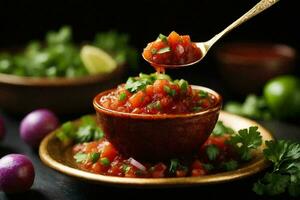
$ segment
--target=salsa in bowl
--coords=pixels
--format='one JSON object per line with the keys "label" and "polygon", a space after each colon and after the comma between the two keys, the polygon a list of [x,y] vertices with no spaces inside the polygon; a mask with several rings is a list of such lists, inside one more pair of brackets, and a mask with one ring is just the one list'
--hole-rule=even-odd
{"label": "salsa in bowl", "polygon": [[197,86],[191,86],[184,80],[176,80],[172,81],[169,76],[162,74],[151,74],[149,75],[142,74],[138,77],[129,78],[126,84],[122,84],[118,88],[102,92],[95,97],[93,102],[97,115],[97,119],[106,134],[107,139],[123,154],[142,160],[160,160],[169,159],[175,156],[192,156],[199,147],[206,141],[217,121],[222,102],[221,96],[216,92],[208,88]]}

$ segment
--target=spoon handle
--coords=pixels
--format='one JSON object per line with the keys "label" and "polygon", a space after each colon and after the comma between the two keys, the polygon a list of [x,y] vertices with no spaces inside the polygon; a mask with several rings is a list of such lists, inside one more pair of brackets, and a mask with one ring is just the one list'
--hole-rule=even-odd
{"label": "spoon handle", "polygon": [[262,12],[273,5],[279,1],[280,0],[262,0],[258,3],[246,13],[238,19],[231,24],[226,28],[218,34],[213,37],[213,38],[206,42],[205,43],[206,48],[207,50],[217,41],[226,34],[232,30],[245,22],[251,18]]}

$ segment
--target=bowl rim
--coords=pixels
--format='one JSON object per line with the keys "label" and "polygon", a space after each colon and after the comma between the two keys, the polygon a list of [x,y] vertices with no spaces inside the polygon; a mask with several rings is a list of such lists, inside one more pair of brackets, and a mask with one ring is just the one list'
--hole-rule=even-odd
{"label": "bowl rim", "polygon": [[222,105],[222,97],[220,94],[213,90],[209,88],[203,86],[191,85],[193,90],[194,89],[203,90],[213,95],[216,99],[216,103],[211,108],[199,112],[183,114],[158,114],[160,115],[154,114],[139,114],[122,112],[109,109],[105,108],[98,103],[100,98],[105,95],[116,89],[116,88],[104,91],[99,93],[94,97],[93,102],[94,109],[95,109],[97,113],[103,113],[107,115],[111,115],[115,117],[121,117],[126,118],[124,117],[130,118],[148,120],[161,120],[168,119],[185,118],[189,118],[197,116],[206,115],[210,113],[217,112],[221,111]]}
{"label": "bowl rim", "polygon": [[216,50],[215,49],[218,60],[233,60],[232,63],[233,62],[238,62],[234,60],[238,60],[240,62],[248,61],[249,62],[258,62],[257,60],[263,61],[267,61],[271,60],[267,57],[260,57],[259,59],[245,56],[243,55],[235,55],[237,54],[231,52],[232,49],[236,50],[240,48],[246,49],[251,48],[261,48],[265,50],[269,49],[275,52],[277,56],[271,59],[272,60],[279,60],[277,61],[286,60],[292,60],[296,58],[297,54],[297,50],[293,47],[287,44],[281,43],[268,42],[250,41],[238,41],[234,42],[227,42],[222,45],[217,49]]}
{"label": "bowl rim", "polygon": [[46,77],[35,77],[21,76],[10,74],[0,73],[0,84],[3,83],[11,85],[26,86],[69,86],[82,85],[91,84],[97,82],[105,81],[109,80],[115,76],[119,74],[121,74],[125,67],[123,64],[119,64],[121,65],[117,65],[117,68],[111,72],[107,73],[90,75],[86,75],[77,77],[52,77],[54,78]]}

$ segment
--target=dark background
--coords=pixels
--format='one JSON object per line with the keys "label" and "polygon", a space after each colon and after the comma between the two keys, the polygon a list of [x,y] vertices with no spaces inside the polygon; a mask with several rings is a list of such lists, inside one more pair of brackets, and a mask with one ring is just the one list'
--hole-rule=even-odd
{"label": "dark background", "polygon": [[[159,33],[167,34],[174,30],[181,34],[189,34],[194,41],[206,41],[212,37],[255,5],[259,1],[253,0],[167,0],[155,1],[151,0],[129,1],[75,0],[54,1],[48,0],[38,1],[28,0],[24,1],[10,0],[0,0],[0,48],[16,46],[21,46],[33,39],[43,39],[46,32],[50,30],[56,30],[66,24],[73,28],[74,38],[76,42],[92,40],[96,32],[107,31],[112,29],[131,34],[131,44],[141,52],[147,43],[155,39]],[[232,97],[219,80],[219,76],[215,60],[215,50],[225,43],[236,41],[257,41],[287,44],[299,50],[300,46],[299,38],[300,34],[297,21],[300,17],[297,0],[282,0],[275,5],[236,29],[217,43],[210,51],[207,57],[199,64],[191,68],[170,71],[166,72],[177,78],[184,78],[195,84],[206,85],[224,94],[226,100]],[[146,72],[154,72],[140,57],[139,71],[131,73]],[[243,99],[245,95],[234,98]]]}

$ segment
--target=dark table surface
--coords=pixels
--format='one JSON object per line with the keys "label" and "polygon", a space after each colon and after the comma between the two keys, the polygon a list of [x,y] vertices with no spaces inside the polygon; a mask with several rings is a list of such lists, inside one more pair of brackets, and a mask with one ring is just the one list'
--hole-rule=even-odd
{"label": "dark table surface", "polygon": [[[200,186],[181,188],[155,188],[149,189],[127,188],[113,187],[89,183],[64,175],[49,168],[43,164],[39,158],[37,151],[31,149],[20,140],[19,133],[19,129],[20,117],[10,116],[0,111],[0,115],[4,118],[7,130],[6,139],[0,143],[0,157],[9,153],[20,153],[28,155],[33,162],[36,172],[36,177],[33,187],[27,192],[20,194],[7,194],[0,192],[0,200],[17,199],[37,199],[41,200],[46,199],[51,199],[60,200],[67,199],[78,200],[95,198],[100,199],[108,195],[114,197],[118,196],[138,198],[145,198],[143,197],[155,198],[159,197],[157,194],[178,197],[188,197],[192,192],[199,198],[204,196],[208,196],[212,199],[232,197],[239,199],[269,199],[266,197],[260,197],[253,193],[251,189],[254,182],[264,174],[261,173],[245,179],[223,184]],[[300,125],[276,121],[260,122],[274,134],[276,138],[282,138],[287,139],[300,140]],[[277,199],[287,199],[287,196],[281,196]]]}

